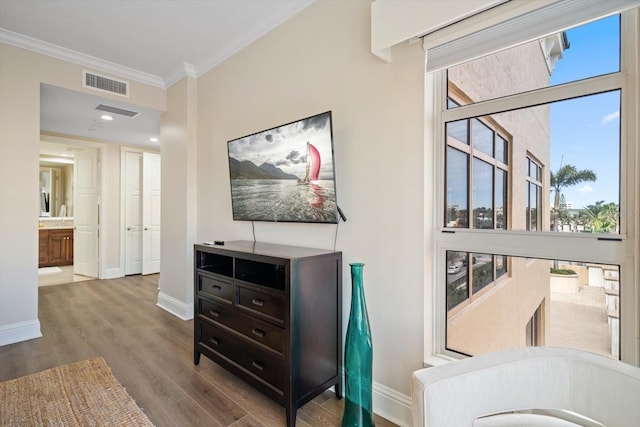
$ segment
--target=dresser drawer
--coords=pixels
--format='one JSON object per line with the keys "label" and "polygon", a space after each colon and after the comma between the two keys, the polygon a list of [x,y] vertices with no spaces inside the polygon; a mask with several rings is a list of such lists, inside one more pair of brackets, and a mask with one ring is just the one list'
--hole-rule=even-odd
{"label": "dresser drawer", "polygon": [[285,303],[285,299],[283,295],[277,295],[269,294],[238,286],[238,299],[237,304],[238,306],[269,317],[279,321],[279,323],[284,323]]}
{"label": "dresser drawer", "polygon": [[215,302],[202,299],[198,299],[198,313],[208,319],[222,324],[231,328],[234,326],[233,318],[236,313],[234,313],[235,310],[230,304],[222,302]]}
{"label": "dresser drawer", "polygon": [[226,326],[244,335],[249,338],[270,348],[283,355],[284,351],[284,331],[282,328],[261,320],[250,315],[244,314],[224,303],[209,301],[200,299],[199,304],[198,313],[210,320]]}
{"label": "dresser drawer", "polygon": [[283,390],[285,381],[284,374],[284,364],[275,357],[268,354],[264,351],[244,342],[218,327],[201,322],[201,343],[217,353],[255,375],[279,390]]}
{"label": "dresser drawer", "polygon": [[229,302],[233,302],[233,287],[232,283],[210,277],[198,273],[197,278],[199,292],[205,293],[209,295]]}

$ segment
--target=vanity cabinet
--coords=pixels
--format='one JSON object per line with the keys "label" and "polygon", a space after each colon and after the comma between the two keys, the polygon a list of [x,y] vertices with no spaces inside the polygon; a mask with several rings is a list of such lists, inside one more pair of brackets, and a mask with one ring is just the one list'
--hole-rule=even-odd
{"label": "vanity cabinet", "polygon": [[237,241],[216,245],[195,245],[194,276],[194,362],[198,365],[201,353],[236,375],[284,407],[288,426],[295,426],[297,409],[330,387],[335,386],[336,396],[342,398],[341,378],[342,354],[341,300],[342,254],[334,251],[243,241]]}
{"label": "vanity cabinet", "polygon": [[56,229],[42,230],[39,230],[39,267],[73,265],[73,229]]}

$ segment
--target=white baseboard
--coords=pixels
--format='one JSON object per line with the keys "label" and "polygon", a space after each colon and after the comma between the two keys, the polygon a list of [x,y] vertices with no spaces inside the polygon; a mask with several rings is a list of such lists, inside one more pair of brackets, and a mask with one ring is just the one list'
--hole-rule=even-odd
{"label": "white baseboard", "polygon": [[408,427],[412,425],[412,417],[411,410],[412,402],[410,397],[378,383],[374,382],[372,385],[373,390],[373,407],[375,413],[401,427]]}
{"label": "white baseboard", "polygon": [[118,268],[115,268],[107,269],[105,273],[106,276],[105,279],[111,279],[123,277],[123,273],[122,275],[121,270],[118,266]]}
{"label": "white baseboard", "polygon": [[36,320],[21,322],[0,326],[0,346],[2,346],[28,340],[41,337],[40,322],[36,318]]}
{"label": "white baseboard", "polygon": [[187,304],[175,298],[163,293],[159,291],[158,296],[157,306],[174,315],[178,317],[183,320],[189,320],[193,319],[193,303]]}

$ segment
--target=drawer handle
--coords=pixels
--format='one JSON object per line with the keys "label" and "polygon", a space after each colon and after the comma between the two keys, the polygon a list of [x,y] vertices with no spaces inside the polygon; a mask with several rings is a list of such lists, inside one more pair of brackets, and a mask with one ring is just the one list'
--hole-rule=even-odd
{"label": "drawer handle", "polygon": [[254,298],[253,300],[252,298],[252,304],[257,305],[255,306],[263,307],[264,305],[264,300],[258,298]]}
{"label": "drawer handle", "polygon": [[252,364],[255,368],[261,371],[265,370],[264,369],[264,365],[261,362],[257,361],[253,361]]}
{"label": "drawer handle", "polygon": [[221,291],[222,289],[223,288],[219,285],[212,285],[212,289],[215,290]]}
{"label": "drawer handle", "polygon": [[214,344],[214,345],[218,345],[219,344],[219,340],[216,338],[212,338],[214,337],[210,338],[210,342]]}
{"label": "drawer handle", "polygon": [[218,318],[220,314],[219,311],[215,310],[210,310],[210,312],[209,312],[211,316]]}
{"label": "drawer handle", "polygon": [[251,332],[255,335],[262,338],[263,336],[264,338],[265,332],[262,330],[257,328],[253,328]]}

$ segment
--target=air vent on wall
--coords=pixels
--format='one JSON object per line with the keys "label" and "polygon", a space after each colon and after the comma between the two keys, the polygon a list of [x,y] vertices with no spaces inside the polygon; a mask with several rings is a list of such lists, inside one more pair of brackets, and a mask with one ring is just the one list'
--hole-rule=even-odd
{"label": "air vent on wall", "polygon": [[84,71],[84,81],[83,83],[85,87],[91,88],[123,96],[128,97],[128,82],[117,80],[110,78],[86,71]]}
{"label": "air vent on wall", "polygon": [[139,113],[135,111],[129,110],[124,109],[112,106],[101,104],[100,104],[94,108],[98,110],[106,112],[125,116],[130,117],[134,117],[138,115]]}

